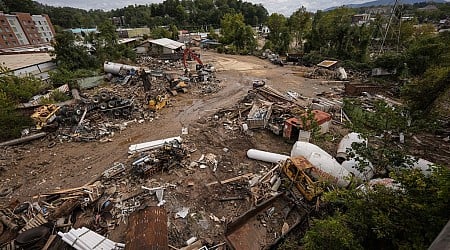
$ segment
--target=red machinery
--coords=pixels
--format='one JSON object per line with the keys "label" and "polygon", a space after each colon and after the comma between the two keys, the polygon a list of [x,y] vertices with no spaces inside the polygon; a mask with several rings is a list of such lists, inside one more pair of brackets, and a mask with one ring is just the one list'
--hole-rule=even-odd
{"label": "red machinery", "polygon": [[198,55],[191,50],[190,48],[186,48],[184,51],[183,56],[183,64],[186,69],[187,67],[187,60],[191,60],[193,59],[199,64],[197,65],[202,65],[199,67],[203,67],[203,64]]}

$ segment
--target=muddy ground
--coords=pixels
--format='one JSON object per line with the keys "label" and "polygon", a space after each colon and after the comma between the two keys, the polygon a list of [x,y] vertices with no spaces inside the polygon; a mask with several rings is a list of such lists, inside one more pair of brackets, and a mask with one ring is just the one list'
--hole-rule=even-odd
{"label": "muddy ground", "polygon": [[[181,135],[182,128],[188,128],[188,135],[183,135],[184,143],[192,149],[184,167],[157,174],[138,182],[149,187],[170,183],[174,186],[165,190],[165,198],[167,202],[164,206],[168,213],[169,223],[169,244],[178,248],[183,246],[185,241],[193,235],[213,245],[224,241],[223,234],[226,223],[251,208],[253,204],[247,181],[243,180],[230,184],[205,186],[206,183],[230,178],[248,173],[263,173],[274,166],[251,160],[246,157],[246,150],[253,148],[284,154],[289,154],[292,144],[266,130],[256,130],[249,134],[239,129],[230,130],[223,125],[228,112],[218,112],[224,109],[233,110],[238,102],[252,89],[252,79],[264,79],[267,84],[283,93],[287,91],[294,91],[306,97],[315,97],[317,93],[332,92],[337,88],[343,88],[342,83],[324,83],[322,79],[309,79],[302,77],[312,69],[298,66],[287,65],[283,67],[271,64],[269,61],[250,56],[225,55],[203,50],[201,57],[204,63],[212,63],[217,70],[216,77],[221,80],[222,89],[218,93],[208,94],[201,94],[191,91],[171,98],[170,105],[159,111],[155,119],[139,123],[130,123],[126,129],[117,133],[107,142],[69,142],[61,141],[52,133],[44,139],[17,146],[0,149],[0,175],[1,179],[0,190],[10,190],[8,194],[0,199],[1,206],[8,206],[13,202],[33,201],[33,196],[55,190],[79,187],[97,178],[115,162],[121,162],[129,165],[131,161],[127,152],[129,145]],[[189,167],[189,163],[209,153],[215,154],[219,162],[216,173],[210,168]],[[127,225],[122,222],[107,234],[112,240],[124,242]],[[343,136],[342,129],[333,125],[331,138],[336,137],[328,146],[334,155],[337,138]],[[175,219],[175,213],[183,207],[189,207],[189,217]],[[219,198],[241,196],[244,200],[222,202]],[[147,201],[147,205],[156,205],[156,198],[150,195]],[[299,100],[299,105],[306,105],[307,100]]]}

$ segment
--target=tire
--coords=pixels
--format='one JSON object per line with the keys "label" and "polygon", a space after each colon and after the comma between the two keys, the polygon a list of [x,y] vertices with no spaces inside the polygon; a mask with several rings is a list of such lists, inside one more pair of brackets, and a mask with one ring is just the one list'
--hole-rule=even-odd
{"label": "tire", "polygon": [[116,107],[117,104],[116,101],[112,100],[108,102],[108,108],[112,108]]}

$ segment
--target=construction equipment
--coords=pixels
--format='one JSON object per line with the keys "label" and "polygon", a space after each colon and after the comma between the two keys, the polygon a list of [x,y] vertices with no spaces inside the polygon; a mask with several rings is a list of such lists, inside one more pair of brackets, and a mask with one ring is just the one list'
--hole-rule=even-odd
{"label": "construction equipment", "polygon": [[185,69],[189,68],[188,67],[187,64],[187,60],[190,60],[194,59],[197,63],[196,70],[200,70],[203,66],[203,62],[199,59],[200,55],[193,52],[190,48],[186,48],[184,51],[183,56],[183,64]]}
{"label": "construction equipment", "polygon": [[281,168],[282,172],[291,180],[291,182],[298,190],[308,201],[312,201],[316,197],[320,195],[323,191],[321,187],[322,187],[324,179],[322,177],[325,173],[320,173],[318,169],[311,164],[306,158],[299,156],[301,157],[292,157],[283,162]]}
{"label": "construction equipment", "polygon": [[48,105],[44,105],[39,107],[34,111],[36,112],[31,115],[31,117],[36,123],[36,127],[37,129],[41,129],[54,121],[56,117],[56,114],[60,108],[54,104],[50,104]]}
{"label": "construction equipment", "polygon": [[189,78],[184,77],[184,79],[178,77],[174,74],[165,74],[165,77],[168,82],[169,82],[170,88],[167,88],[167,91],[171,93],[172,95],[176,96],[178,92],[187,93],[188,91],[188,84],[185,82],[189,80]]}
{"label": "construction equipment", "polygon": [[148,101],[149,109],[153,111],[157,111],[163,108],[167,105],[168,101],[167,95],[158,95],[154,97],[150,97]]}

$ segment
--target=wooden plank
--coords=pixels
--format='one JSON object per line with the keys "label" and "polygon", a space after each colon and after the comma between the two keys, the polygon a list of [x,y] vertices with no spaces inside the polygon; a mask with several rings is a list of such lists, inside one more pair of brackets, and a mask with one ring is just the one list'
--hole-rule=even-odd
{"label": "wooden plank", "polygon": [[51,235],[46,243],[42,249],[43,250],[48,250],[48,249],[55,239],[56,239],[57,235]]}
{"label": "wooden plank", "polygon": [[[235,177],[222,181],[220,181],[221,184],[225,184],[227,183],[236,181],[244,178],[248,178],[254,175],[252,174],[254,173],[249,173]],[[219,181],[214,181],[216,182],[212,182],[205,185],[207,186],[211,186],[212,185],[219,184]]]}

